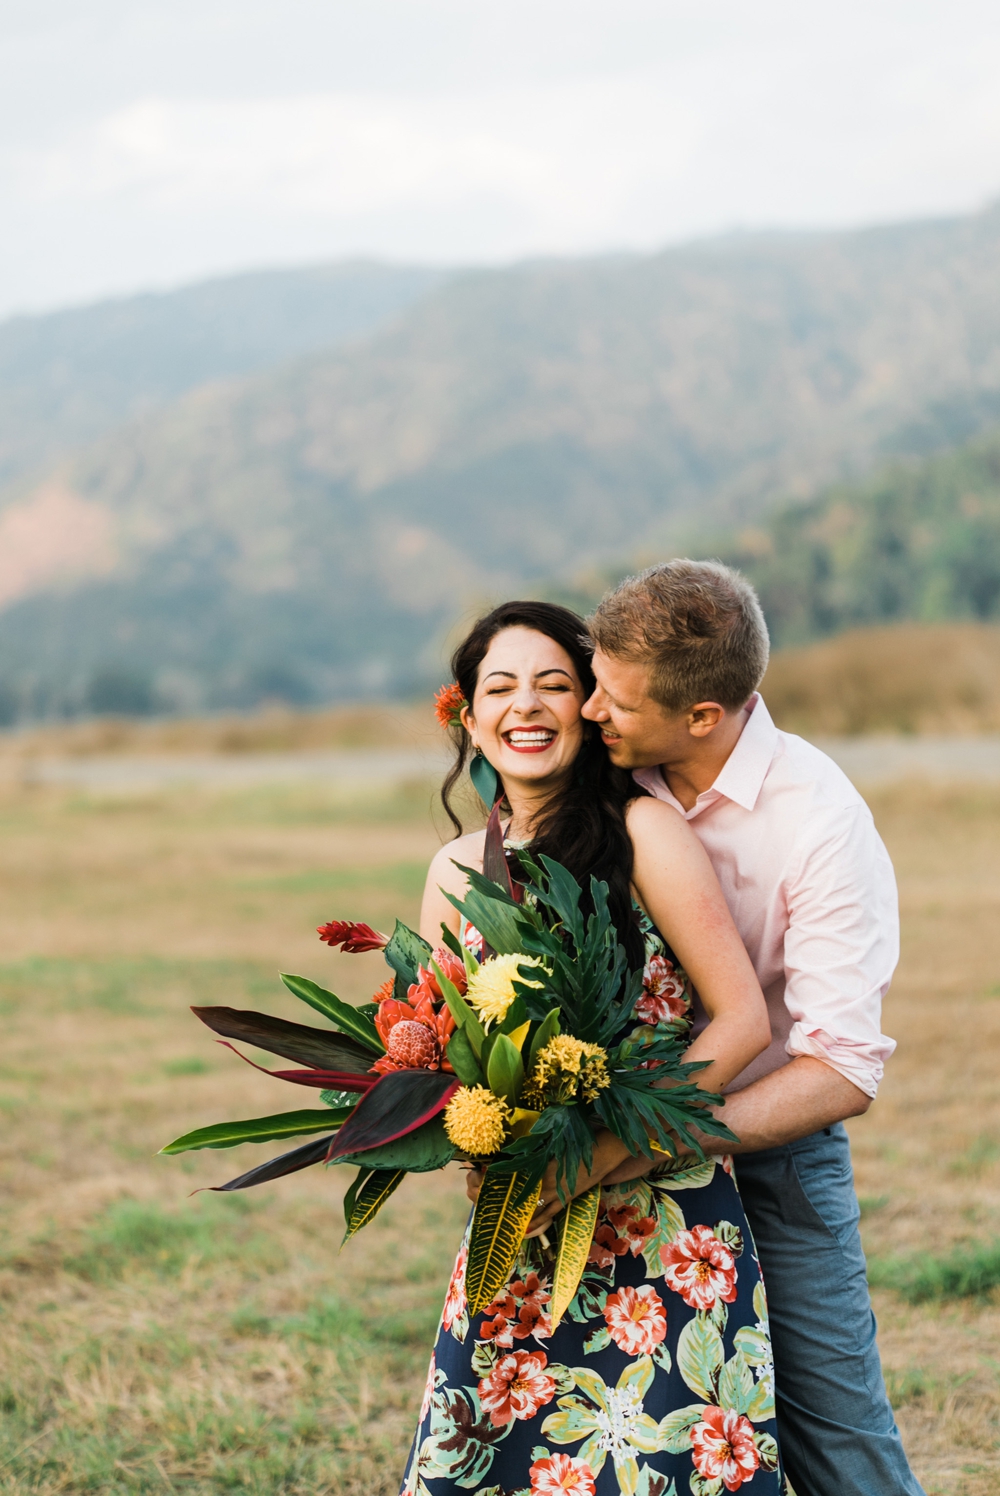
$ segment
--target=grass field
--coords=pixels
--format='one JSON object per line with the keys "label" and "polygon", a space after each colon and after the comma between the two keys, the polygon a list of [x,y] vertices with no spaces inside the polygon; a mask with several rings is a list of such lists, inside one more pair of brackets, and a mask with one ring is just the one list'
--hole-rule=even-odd
{"label": "grass field", "polygon": [[[156,1149],[183,1130],[212,1120],[293,1108],[300,1099],[218,1048],[187,1006],[212,1002],[296,1013],[274,976],[279,967],[312,975],[351,998],[367,998],[383,972],[379,958],[331,955],[311,932],[335,914],[380,921],[414,915],[426,861],[437,844],[426,791],[412,786],[379,806],[347,803],[318,787],[221,794],[190,792],[104,800],[9,788],[0,799],[0,1097],[2,1176],[0,1278],[0,1492],[247,1492],[375,1496],[395,1492],[424,1376],[426,1357],[465,1208],[457,1170],[406,1183],[375,1224],[339,1254],[341,1174],[312,1170],[240,1197],[189,1194],[267,1156],[268,1148],[156,1158]],[[900,872],[906,936],[903,966],[887,1006],[886,1028],[901,1041],[878,1105],[852,1128],[886,1364],[908,1445],[929,1493],[992,1496],[1000,1486],[1000,1099],[995,1071],[1000,1015],[1000,791],[897,788],[872,802]]]}

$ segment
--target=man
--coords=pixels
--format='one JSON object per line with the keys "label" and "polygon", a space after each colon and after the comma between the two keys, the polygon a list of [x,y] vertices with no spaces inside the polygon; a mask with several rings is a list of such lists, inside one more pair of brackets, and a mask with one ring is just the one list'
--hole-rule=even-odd
{"label": "man", "polygon": [[[685,816],[707,849],[768,1001],[772,1045],[730,1086],[724,1118],[739,1138],[737,1177],[767,1285],[775,1360],[778,1424],[786,1473],[798,1496],[920,1496],[921,1488],[909,1469],[883,1384],[860,1239],[845,1118],[867,1111],[894,1043],[880,1033],[880,1007],[898,957],[898,919],[893,869],[864,802],[832,761],[802,739],[777,731],[756,689],[767,665],[769,640],[756,595],[742,576],[719,564],[678,559],[628,579],[601,604],[590,622],[598,686],[583,714],[599,724],[611,759]],[[627,1179],[651,1165],[630,1159],[608,1180]],[[705,1138],[706,1148],[721,1153],[728,1145]]]}

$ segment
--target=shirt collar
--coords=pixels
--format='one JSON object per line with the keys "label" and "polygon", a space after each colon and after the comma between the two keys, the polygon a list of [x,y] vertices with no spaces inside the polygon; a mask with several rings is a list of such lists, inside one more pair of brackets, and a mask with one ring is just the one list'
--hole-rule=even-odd
{"label": "shirt collar", "polygon": [[[691,815],[723,796],[749,811],[753,810],[772,762],[778,741],[778,732],[759,693],[754,693],[744,709],[747,719],[739,739],[711,788],[699,796]],[[660,767],[637,770],[633,776],[635,780],[660,798],[668,798],[673,803],[677,803],[667,787]]]}

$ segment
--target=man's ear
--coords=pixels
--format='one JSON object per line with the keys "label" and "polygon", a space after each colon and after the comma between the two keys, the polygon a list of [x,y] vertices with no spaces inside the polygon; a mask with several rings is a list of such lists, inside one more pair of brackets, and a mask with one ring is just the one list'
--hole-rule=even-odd
{"label": "man's ear", "polygon": [[725,709],[715,702],[702,702],[690,708],[686,715],[688,730],[691,735],[697,738],[706,738],[712,733],[725,716]]}

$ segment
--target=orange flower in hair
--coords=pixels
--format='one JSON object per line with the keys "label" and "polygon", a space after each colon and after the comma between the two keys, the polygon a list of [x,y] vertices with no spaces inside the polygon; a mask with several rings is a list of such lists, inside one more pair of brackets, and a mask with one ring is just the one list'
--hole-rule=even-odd
{"label": "orange flower in hair", "polygon": [[460,724],[460,713],[467,703],[460,686],[453,682],[441,687],[435,694],[435,712],[438,722],[443,729]]}

